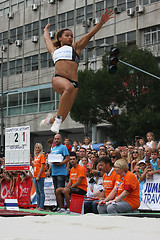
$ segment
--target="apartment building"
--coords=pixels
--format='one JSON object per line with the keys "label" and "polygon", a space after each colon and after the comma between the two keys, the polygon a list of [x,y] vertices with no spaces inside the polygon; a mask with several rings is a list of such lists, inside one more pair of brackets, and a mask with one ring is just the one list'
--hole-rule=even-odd
{"label": "apartment building", "polygon": [[[115,18],[108,21],[88,44],[88,50],[82,52],[79,69],[83,70],[87,67],[96,70],[101,68],[101,59],[106,49],[117,43],[124,42],[127,44],[136,44],[141,48],[148,48],[158,59],[160,56],[160,23],[159,19],[160,7],[160,1],[154,0],[90,0],[0,0],[0,59],[1,71],[0,69],[1,82],[0,91],[2,100],[2,91],[3,93],[3,102],[4,118],[0,117],[6,128],[17,126],[30,125],[31,129],[31,145],[40,140],[45,144],[47,139],[51,136],[53,136],[49,129],[40,129],[39,122],[50,112],[56,111],[59,103],[59,95],[53,91],[51,82],[54,71],[54,67],[51,57],[46,48],[43,37],[43,30],[46,24],[50,22],[50,35],[53,40],[57,30],[66,27],[70,28],[73,32],[75,41],[79,39],[97,23],[105,8],[112,9],[115,11]],[[72,139],[82,137],[84,128],[81,124],[74,122],[69,115],[62,125],[61,131],[62,135],[72,137]],[[97,141],[101,141],[107,136],[103,126],[97,126]]]}

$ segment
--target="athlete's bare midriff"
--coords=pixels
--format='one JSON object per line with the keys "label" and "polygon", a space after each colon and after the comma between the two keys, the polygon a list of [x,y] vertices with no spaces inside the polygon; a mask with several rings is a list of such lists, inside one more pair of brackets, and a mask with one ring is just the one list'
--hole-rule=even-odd
{"label": "athlete's bare midriff", "polygon": [[75,81],[78,81],[78,74],[77,72],[78,68],[78,64],[72,61],[68,60],[60,60],[56,62],[55,67],[55,74],[58,74],[65,77]]}

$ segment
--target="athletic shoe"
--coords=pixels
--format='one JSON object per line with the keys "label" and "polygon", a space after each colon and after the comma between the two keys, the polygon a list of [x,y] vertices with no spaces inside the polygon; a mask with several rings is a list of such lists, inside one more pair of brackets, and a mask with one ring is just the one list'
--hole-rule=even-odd
{"label": "athletic shoe", "polygon": [[44,127],[50,124],[50,121],[52,117],[53,119],[53,114],[49,113],[51,114],[48,114],[47,118],[41,121],[40,123],[40,127]]}
{"label": "athletic shoe", "polygon": [[66,214],[70,214],[70,209],[68,207],[65,212]]}
{"label": "athletic shoe", "polygon": [[66,213],[66,210],[64,208],[60,208],[57,212],[58,213]]}
{"label": "athletic shoe", "polygon": [[54,122],[51,128],[51,131],[57,134],[58,132],[59,134],[60,123],[61,125],[62,119],[56,117]]}

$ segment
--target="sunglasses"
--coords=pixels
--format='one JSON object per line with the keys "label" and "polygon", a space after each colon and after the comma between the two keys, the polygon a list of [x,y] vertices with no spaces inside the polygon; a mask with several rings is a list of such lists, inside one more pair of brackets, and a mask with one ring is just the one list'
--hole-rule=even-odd
{"label": "sunglasses", "polygon": [[138,151],[133,151],[133,153],[138,153]]}
{"label": "sunglasses", "polygon": [[115,159],[117,157],[115,156],[111,156],[109,157]]}

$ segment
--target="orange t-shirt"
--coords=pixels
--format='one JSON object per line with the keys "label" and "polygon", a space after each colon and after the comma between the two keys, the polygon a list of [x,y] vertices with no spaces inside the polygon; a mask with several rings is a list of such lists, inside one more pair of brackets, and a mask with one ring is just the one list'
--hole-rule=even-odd
{"label": "orange t-shirt", "polygon": [[[123,199],[124,201],[128,202],[131,207],[135,210],[136,209],[140,206],[140,202],[139,191],[140,191],[139,186],[139,182],[135,175],[132,172],[128,171],[127,171],[124,177],[120,176],[119,177],[118,183],[117,180],[115,186],[115,191],[118,197],[124,190],[127,190],[129,193],[127,197]],[[122,182],[121,183],[118,188],[118,194],[117,191],[117,187],[120,182]],[[122,179],[123,177],[123,181]]]}
{"label": "orange t-shirt", "polygon": [[72,185],[76,183],[78,178],[81,177],[83,177],[81,182],[79,186],[77,186],[77,187],[82,189],[86,191],[87,191],[87,185],[88,187],[86,176],[86,172],[84,168],[85,167],[83,167],[79,165],[78,164],[76,168],[72,167],[70,171],[70,177]]}
{"label": "orange t-shirt", "polygon": [[118,180],[118,175],[116,174],[114,169],[112,169],[112,172],[107,175],[106,172],[103,176],[103,186],[105,190],[105,196],[106,198],[113,189],[115,185],[117,178]]}
{"label": "orange t-shirt", "polygon": [[[34,178],[38,177],[38,174],[40,170],[42,162],[43,163],[45,163],[46,160],[44,155],[42,154],[40,155],[39,155],[35,157],[34,156],[33,166],[34,174]],[[40,176],[40,178],[45,177],[45,164],[42,172]]]}

